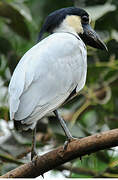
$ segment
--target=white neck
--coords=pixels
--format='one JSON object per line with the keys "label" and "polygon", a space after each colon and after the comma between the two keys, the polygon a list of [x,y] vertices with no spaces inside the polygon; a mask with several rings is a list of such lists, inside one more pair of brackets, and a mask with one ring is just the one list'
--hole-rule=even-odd
{"label": "white neck", "polygon": [[64,20],[60,25],[60,26],[54,29],[53,33],[58,32],[69,32],[75,34],[77,37],[78,35],[74,29],[73,27],[69,26],[67,22]]}

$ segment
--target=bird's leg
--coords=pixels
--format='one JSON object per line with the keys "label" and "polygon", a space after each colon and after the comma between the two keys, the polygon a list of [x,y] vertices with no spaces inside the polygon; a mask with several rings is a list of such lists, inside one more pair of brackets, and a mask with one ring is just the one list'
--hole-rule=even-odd
{"label": "bird's leg", "polygon": [[[36,152],[36,125],[32,132],[32,143],[31,156],[31,160],[34,166],[36,166],[36,161],[38,157],[37,153]],[[43,173],[41,176],[44,178],[44,177]]]}
{"label": "bird's leg", "polygon": [[64,144],[64,151],[67,147],[69,142],[73,139],[74,139],[71,134],[68,128],[67,127],[67,126],[64,120],[59,114],[57,110],[55,110],[54,113],[57,118],[59,121],[61,125],[61,127],[62,127],[67,138],[67,140]]}
{"label": "bird's leg", "polygon": [[36,125],[32,132],[32,142],[31,155],[31,162],[36,155],[37,157],[36,149]]}

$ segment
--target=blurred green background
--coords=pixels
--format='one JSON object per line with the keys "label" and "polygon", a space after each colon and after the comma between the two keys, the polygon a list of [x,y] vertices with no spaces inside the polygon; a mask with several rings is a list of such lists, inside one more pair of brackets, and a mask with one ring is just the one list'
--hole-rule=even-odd
{"label": "blurred green background", "polygon": [[[66,121],[70,129],[73,136],[80,138],[97,133],[115,128],[118,128],[118,0],[101,0],[103,1],[95,0],[63,0],[65,1],[54,0],[0,0],[0,175],[1,175],[30,160],[31,140],[31,131],[20,133],[16,132],[13,128],[13,123],[9,119],[8,94],[8,85],[12,74],[16,65],[25,52],[35,44],[40,30],[45,18],[50,12],[63,7],[76,6],[86,9],[92,19],[91,24],[99,34],[107,45],[109,51],[107,52],[102,51],[88,47],[88,71],[86,85],[79,95],[66,105],[60,108],[60,112]],[[112,148],[82,157],[82,162],[80,159],[76,159],[62,166],[55,170],[51,171],[51,173],[46,173],[48,177],[91,177],[105,177],[107,178],[118,177],[118,148]],[[51,115],[43,119],[39,123],[37,129],[37,149],[39,154],[49,151],[58,146],[63,144],[65,140],[65,137],[59,123],[54,116]]]}

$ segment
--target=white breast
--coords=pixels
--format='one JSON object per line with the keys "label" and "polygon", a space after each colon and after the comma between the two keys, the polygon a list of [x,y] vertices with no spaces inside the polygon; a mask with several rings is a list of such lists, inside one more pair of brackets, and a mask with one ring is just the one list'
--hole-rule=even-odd
{"label": "white breast", "polygon": [[86,77],[86,51],[85,46],[82,41],[77,39],[74,35],[66,33],[54,33],[47,38],[43,40],[36,45],[27,52],[22,58],[16,68],[14,72],[9,86],[10,106],[10,115],[11,119],[20,120],[26,124],[30,124],[34,123],[48,113],[59,107],[68,97],[73,90],[77,87],[77,92],[84,86]]}

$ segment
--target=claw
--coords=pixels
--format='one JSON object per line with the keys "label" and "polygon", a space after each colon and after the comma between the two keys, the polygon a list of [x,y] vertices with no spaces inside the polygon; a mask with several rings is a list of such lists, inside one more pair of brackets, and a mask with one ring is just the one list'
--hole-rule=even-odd
{"label": "claw", "polygon": [[39,156],[37,154],[33,157],[32,162],[33,166],[36,166],[36,163]]}
{"label": "claw", "polygon": [[70,137],[72,138],[68,138],[65,142],[63,148],[64,151],[67,149],[68,145],[71,141],[76,140],[76,138]]}
{"label": "claw", "polygon": [[69,144],[71,140],[69,138],[68,140],[64,142],[64,146],[63,147],[64,151],[67,149],[68,145]]}
{"label": "claw", "polygon": [[32,150],[31,153],[31,162],[36,155],[37,157],[37,154],[35,150]]}
{"label": "claw", "polygon": [[[37,160],[39,157],[35,151],[35,156],[33,156],[32,161],[33,166],[36,166],[37,164],[36,165],[37,161]],[[44,180],[44,175],[42,173],[41,175],[43,178]]]}

